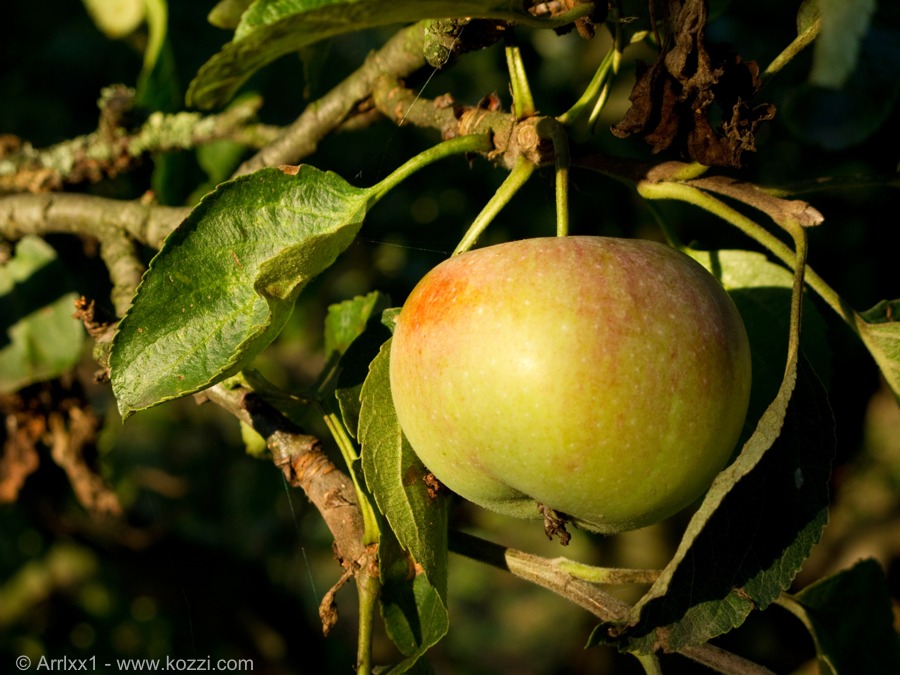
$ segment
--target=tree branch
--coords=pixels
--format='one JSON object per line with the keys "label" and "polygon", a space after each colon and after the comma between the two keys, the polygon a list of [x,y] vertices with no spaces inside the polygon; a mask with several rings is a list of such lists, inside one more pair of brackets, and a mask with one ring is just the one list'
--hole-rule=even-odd
{"label": "tree branch", "polygon": [[133,91],[120,87],[110,87],[101,98],[101,113],[97,131],[40,150],[14,139],[6,146],[19,146],[0,155],[0,193],[43,192],[62,189],[64,185],[85,182],[97,182],[132,169],[147,153],[160,153],[192,148],[218,140],[227,139],[253,147],[271,141],[277,132],[276,128],[252,123],[262,103],[260,97],[239,101],[220,114],[207,116],[192,112],[169,114],[154,111],[141,127],[134,131],[128,131],[122,127],[122,116],[132,105]]}
{"label": "tree branch", "polygon": [[345,568],[368,558],[363,542],[364,524],[353,483],[349,476],[335,466],[325,454],[318,439],[305,433],[250,389],[243,386],[230,387],[222,382],[197,395],[199,400],[210,400],[223,408],[239,420],[250,426],[265,439],[275,465],[280,469],[291,486],[301,488],[321,514],[333,536],[340,562]]}
{"label": "tree branch", "polygon": [[425,65],[424,52],[424,24],[420,22],[395,33],[382,48],[370,55],[362,66],[318,100],[308,105],[304,112],[274,141],[266,146],[240,166],[234,175],[239,176],[269,166],[284,164],[296,164],[299,160],[315,151],[319,141],[347,120],[357,105],[369,97],[376,81],[385,74],[400,78],[406,77]]}
{"label": "tree branch", "polygon": [[0,197],[0,236],[13,241],[27,234],[44,235],[54,233],[65,233],[99,238],[102,233],[111,229],[126,233],[137,241],[153,248],[160,248],[165,238],[190,212],[190,208],[161,206],[140,201],[126,201],[81,194],[19,194]]}
{"label": "tree branch", "polygon": [[118,315],[123,315],[130,303],[143,272],[134,244],[135,240],[158,249],[165,238],[189,213],[190,209],[152,205],[140,202],[115,200],[87,195],[47,193],[0,196],[0,239],[17,240],[28,234],[42,236],[53,233],[65,233],[96,239],[100,245],[100,253],[108,270],[113,287],[111,299]]}

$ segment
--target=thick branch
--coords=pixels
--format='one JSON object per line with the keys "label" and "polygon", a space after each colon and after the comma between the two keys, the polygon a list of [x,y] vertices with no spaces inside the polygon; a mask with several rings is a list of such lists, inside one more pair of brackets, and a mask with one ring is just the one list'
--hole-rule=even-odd
{"label": "thick branch", "polygon": [[186,208],[155,206],[139,202],[115,200],[86,195],[46,193],[0,196],[0,239],[17,240],[28,234],[41,236],[53,233],[67,233],[95,239],[99,242],[101,256],[108,270],[113,287],[111,298],[116,312],[120,317],[127,309],[144,272],[134,245],[135,240],[158,249],[165,238],[190,211]]}
{"label": "thick branch", "polygon": [[343,123],[351,114],[356,106],[369,97],[376,81],[385,74],[400,78],[406,77],[425,65],[424,52],[424,24],[419,23],[399,31],[380,49],[370,55],[362,66],[320,99],[308,105],[304,112],[283,132],[279,138],[265,147],[239,167],[234,176],[246,174],[268,166],[296,163],[316,150],[319,141]]}
{"label": "thick branch", "polygon": [[0,237],[11,240],[16,240],[27,234],[44,235],[52,233],[65,233],[101,239],[126,233],[139,242],[154,248],[160,248],[165,238],[190,212],[190,208],[161,206],[135,201],[125,201],[88,195],[63,193],[62,194],[21,194],[0,196]]}

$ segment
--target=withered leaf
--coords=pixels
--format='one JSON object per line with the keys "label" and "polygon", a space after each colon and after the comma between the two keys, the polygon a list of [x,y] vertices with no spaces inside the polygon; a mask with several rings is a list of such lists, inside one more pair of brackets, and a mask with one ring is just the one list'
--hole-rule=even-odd
{"label": "withered leaf", "polygon": [[743,152],[755,150],[755,133],[759,123],[774,118],[775,108],[770,104],[753,105],[753,99],[760,86],[759,69],[754,61],[745,61],[727,45],[705,43],[705,29],[708,17],[707,3],[703,0],[670,0],[668,6],[672,27],[671,47],[662,53],[652,66],[640,64],[630,98],[632,105],[620,123],[612,127],[613,134],[621,138],[637,134],[642,135],[655,154],[672,148],[685,157],[708,166],[740,167]]}

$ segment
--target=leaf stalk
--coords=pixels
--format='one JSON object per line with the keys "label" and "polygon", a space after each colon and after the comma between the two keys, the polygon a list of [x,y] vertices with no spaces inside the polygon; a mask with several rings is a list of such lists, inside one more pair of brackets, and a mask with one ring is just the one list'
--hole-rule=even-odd
{"label": "leaf stalk", "polygon": [[382,180],[369,189],[369,208],[379,201],[385,194],[416,172],[437,161],[454,155],[466,153],[485,153],[494,149],[488,134],[475,134],[460,136],[440,143],[427,149],[407,161]]}

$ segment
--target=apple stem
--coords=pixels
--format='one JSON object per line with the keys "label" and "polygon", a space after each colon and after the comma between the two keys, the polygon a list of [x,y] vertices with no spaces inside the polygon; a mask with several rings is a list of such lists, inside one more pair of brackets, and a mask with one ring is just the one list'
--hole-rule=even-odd
{"label": "apple stem", "polygon": [[494,218],[511,199],[532,174],[535,168],[534,163],[520,156],[515,166],[473,222],[454,251],[453,256],[466,251],[472,248],[480,236]]}
{"label": "apple stem", "polygon": [[377,556],[373,556],[372,559],[364,562],[365,569],[361,569],[357,575],[357,585],[359,604],[359,628],[357,644],[357,675],[370,675],[372,671],[372,649],[375,617],[379,603],[381,586],[377,564]]}
{"label": "apple stem", "polygon": [[612,585],[639,584],[653,584],[660,575],[660,570],[616,568],[597,567],[562,558],[557,561],[559,568],[569,573],[574,577],[599,584]]}
{"label": "apple stem", "polygon": [[[452,552],[507,572],[558,594],[606,622],[618,623],[624,621],[628,614],[630,606],[616,597],[560,568],[557,561],[503,546],[457,530],[449,530],[449,547]],[[700,645],[678,649],[679,653],[697,662],[711,666],[719,672],[735,675],[772,675],[771,671],[748,660],[707,643]]]}
{"label": "apple stem", "polygon": [[556,211],[557,219],[557,236],[567,236],[569,232],[569,168],[571,163],[567,133],[563,124],[556,120],[549,119],[538,124],[538,130],[540,134],[546,133],[552,141],[554,150],[555,165]]}

